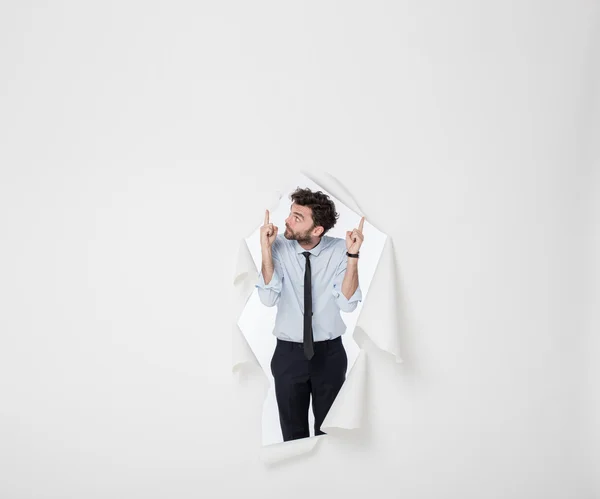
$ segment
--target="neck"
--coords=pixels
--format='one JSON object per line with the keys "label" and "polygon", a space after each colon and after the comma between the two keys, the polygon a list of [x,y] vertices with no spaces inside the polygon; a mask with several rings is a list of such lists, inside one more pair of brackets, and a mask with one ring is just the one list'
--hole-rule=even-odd
{"label": "neck", "polygon": [[312,249],[317,246],[320,242],[322,238],[317,238],[315,239],[314,239],[309,242],[299,242],[300,245],[303,249],[308,250]]}

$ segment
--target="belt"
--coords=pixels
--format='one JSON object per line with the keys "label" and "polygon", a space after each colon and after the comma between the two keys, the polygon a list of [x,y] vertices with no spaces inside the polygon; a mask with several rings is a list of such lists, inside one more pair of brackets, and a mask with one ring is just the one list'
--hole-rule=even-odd
{"label": "belt", "polygon": [[[333,344],[335,343],[342,342],[342,340],[341,335],[337,337],[332,339],[320,341],[315,341],[313,345]],[[293,344],[298,345],[302,347],[303,346],[303,342],[297,342],[289,340],[285,340],[278,338],[277,339],[277,343],[288,344]]]}

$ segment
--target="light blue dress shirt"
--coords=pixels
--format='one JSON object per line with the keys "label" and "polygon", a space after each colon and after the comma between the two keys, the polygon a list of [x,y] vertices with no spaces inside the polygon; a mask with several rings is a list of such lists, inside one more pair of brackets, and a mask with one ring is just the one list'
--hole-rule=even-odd
{"label": "light blue dress shirt", "polygon": [[272,250],[274,269],[273,278],[266,285],[261,270],[257,285],[259,298],[262,303],[269,307],[277,306],[276,323],[272,333],[278,338],[288,341],[303,342],[304,278],[306,259],[302,252],[310,251],[313,310],[313,340],[317,342],[333,339],[344,334],[346,327],[339,311],[352,312],[362,300],[360,285],[350,299],[346,298],[341,289],[348,261],[346,243],[344,239],[327,236],[323,236],[319,244],[310,250],[306,250],[295,240],[289,240],[280,234],[273,243]]}

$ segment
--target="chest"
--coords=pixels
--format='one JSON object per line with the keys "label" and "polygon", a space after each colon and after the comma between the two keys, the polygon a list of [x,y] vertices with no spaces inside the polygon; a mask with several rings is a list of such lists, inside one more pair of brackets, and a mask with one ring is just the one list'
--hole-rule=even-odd
{"label": "chest", "polygon": [[[332,253],[326,254],[310,255],[310,270],[311,280],[313,284],[324,283],[330,282],[335,276],[335,272],[339,262],[336,262]],[[286,260],[284,274],[292,281],[303,284],[307,268],[305,255],[300,254],[292,254]]]}

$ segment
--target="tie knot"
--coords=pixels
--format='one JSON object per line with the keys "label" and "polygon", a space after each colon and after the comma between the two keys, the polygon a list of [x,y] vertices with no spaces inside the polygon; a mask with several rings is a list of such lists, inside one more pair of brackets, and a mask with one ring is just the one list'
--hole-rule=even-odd
{"label": "tie knot", "polygon": [[306,251],[302,253],[307,259],[311,254],[310,252]]}

